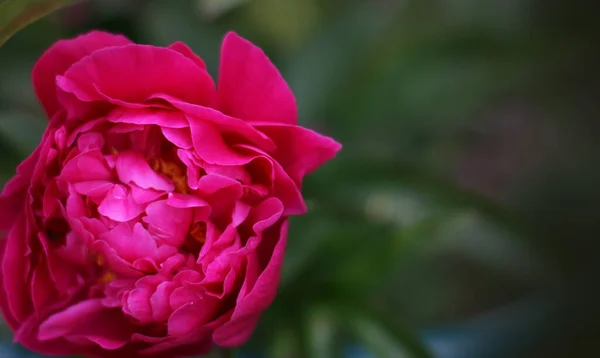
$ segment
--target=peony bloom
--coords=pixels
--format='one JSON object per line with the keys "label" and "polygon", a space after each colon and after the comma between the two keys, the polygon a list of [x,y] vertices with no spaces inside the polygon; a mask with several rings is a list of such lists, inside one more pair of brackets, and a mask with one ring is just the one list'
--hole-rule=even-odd
{"label": "peony bloom", "polygon": [[170,357],[206,353],[212,346],[233,347],[244,343],[250,336],[262,312],[271,304],[276,293],[287,237],[288,217],[307,211],[300,191],[303,177],[336,155],[339,143],[297,125],[297,111],[294,96],[272,63],[260,49],[233,33],[227,34],[222,47],[218,85],[211,79],[202,60],[181,42],[165,48],[134,44],[125,37],[102,32],[92,32],[74,39],[59,41],[44,54],[32,70],[35,91],[50,121],[38,148],[18,167],[16,176],[6,184],[0,197],[0,228],[6,236],[1,242],[0,308],[18,343],[44,354],[81,354],[93,357]]}

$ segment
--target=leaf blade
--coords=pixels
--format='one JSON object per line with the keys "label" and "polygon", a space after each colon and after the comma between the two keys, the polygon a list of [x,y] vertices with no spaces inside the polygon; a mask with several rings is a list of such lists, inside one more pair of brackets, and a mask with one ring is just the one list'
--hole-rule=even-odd
{"label": "leaf blade", "polygon": [[11,37],[16,33],[28,25],[41,18],[61,8],[79,0],[0,0],[0,47]]}

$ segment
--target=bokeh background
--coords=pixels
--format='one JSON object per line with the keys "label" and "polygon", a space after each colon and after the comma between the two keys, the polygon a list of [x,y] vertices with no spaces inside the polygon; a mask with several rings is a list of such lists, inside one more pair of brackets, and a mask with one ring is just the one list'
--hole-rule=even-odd
{"label": "bokeh background", "polygon": [[[55,40],[99,28],[124,34],[141,43],[164,45],[181,39],[204,58],[212,75],[217,73],[220,41],[230,28],[262,47],[282,72],[298,98],[301,124],[336,138],[345,146],[336,160],[310,176],[304,189],[311,213],[293,220],[288,251],[278,298],[239,357],[314,358],[345,357],[435,358],[598,357],[600,310],[598,287],[600,259],[600,147],[599,2],[546,0],[99,0],[78,2],[28,26],[0,48],[0,181],[10,178],[16,165],[36,146],[46,122],[31,86],[30,71],[35,61]],[[10,333],[3,328],[0,357],[34,357],[10,341]]]}

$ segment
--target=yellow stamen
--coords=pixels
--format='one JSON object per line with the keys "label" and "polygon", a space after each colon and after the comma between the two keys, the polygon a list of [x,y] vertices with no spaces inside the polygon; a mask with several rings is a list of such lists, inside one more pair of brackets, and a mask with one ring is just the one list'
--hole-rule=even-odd
{"label": "yellow stamen", "polygon": [[116,278],[116,275],[113,273],[109,271],[107,272],[106,272],[99,277],[98,282],[99,283],[105,284],[110,282]]}
{"label": "yellow stamen", "polygon": [[96,258],[96,265],[101,266],[103,266],[105,262],[103,257],[99,255]]}
{"label": "yellow stamen", "polygon": [[186,174],[184,170],[181,166],[174,162],[170,161],[166,161],[162,159],[153,159],[150,164],[151,168],[156,172],[160,173],[170,178],[174,183],[176,192],[185,194],[188,193],[187,179]]}
{"label": "yellow stamen", "polygon": [[204,244],[206,240],[206,224],[202,222],[198,222],[193,224],[191,229],[189,232],[189,236],[196,241],[201,243]]}

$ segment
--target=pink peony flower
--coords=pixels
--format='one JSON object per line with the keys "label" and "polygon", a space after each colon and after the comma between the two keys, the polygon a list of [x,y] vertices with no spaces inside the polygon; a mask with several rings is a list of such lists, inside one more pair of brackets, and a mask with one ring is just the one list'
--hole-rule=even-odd
{"label": "pink peony flower", "polygon": [[270,305],[276,294],[286,242],[288,217],[307,211],[300,191],[303,177],[334,156],[341,146],[333,140],[297,125],[297,111],[294,96],[272,63],[260,49],[231,32],[223,42],[218,86],[213,83],[202,60],[181,42],[165,48],[134,44],[125,37],[102,32],[92,32],[74,39],[59,41],[44,54],[33,69],[34,89],[50,121],[38,148],[18,167],[16,176],[6,184],[0,198],[0,229],[7,233],[1,243],[0,307],[9,326],[15,331],[15,340],[35,351],[47,354],[80,354],[96,357],[168,357],[207,353],[214,344],[229,348],[243,344],[250,336],[262,312]]}

